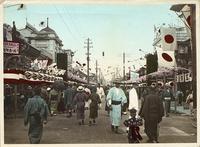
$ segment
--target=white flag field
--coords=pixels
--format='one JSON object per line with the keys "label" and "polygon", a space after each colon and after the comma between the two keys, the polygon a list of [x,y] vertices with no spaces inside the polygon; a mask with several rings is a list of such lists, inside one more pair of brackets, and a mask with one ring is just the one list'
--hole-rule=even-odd
{"label": "white flag field", "polygon": [[171,69],[175,67],[176,67],[176,62],[175,58],[174,51],[164,51],[162,48],[156,47],[158,60],[158,71],[162,70],[163,69]]}
{"label": "white flag field", "polygon": [[160,32],[161,30],[161,48],[166,51],[172,51],[176,50],[177,46],[176,31],[176,29],[174,28],[169,28],[161,27]]}

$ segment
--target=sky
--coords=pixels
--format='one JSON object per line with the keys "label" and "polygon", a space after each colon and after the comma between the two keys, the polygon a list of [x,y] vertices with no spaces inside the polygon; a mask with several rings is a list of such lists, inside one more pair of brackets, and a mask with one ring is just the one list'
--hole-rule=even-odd
{"label": "sky", "polygon": [[[93,73],[95,70],[95,63],[97,59],[99,66],[105,74],[109,69],[107,68],[111,65],[113,70],[118,67],[122,75],[123,56],[123,52],[125,53],[126,71],[128,71],[128,66],[134,71],[133,64],[137,69],[146,64],[144,60],[139,60],[139,58],[144,57],[146,53],[150,53],[154,52],[153,44],[154,34],[154,26],[158,27],[164,24],[167,26],[171,25],[182,26],[182,22],[174,12],[170,10],[171,4],[142,4],[98,4],[61,4],[63,5],[55,4],[26,4],[25,9],[17,10],[18,6],[8,7],[4,7],[4,23],[10,24],[12,27],[12,21],[15,21],[17,29],[21,29],[25,27],[26,21],[26,17],[28,22],[40,30],[45,27],[38,26],[41,21],[46,21],[47,17],[49,18],[49,27],[55,30],[59,37],[64,43],[63,49],[70,49],[75,52],[74,61],[78,61],[81,63],[86,63],[86,48],[84,48],[87,37],[90,38],[93,46],[90,50],[91,56],[90,66],[91,66]],[[104,56],[102,56],[102,52],[104,52]],[[140,48],[143,52],[139,51]]]}

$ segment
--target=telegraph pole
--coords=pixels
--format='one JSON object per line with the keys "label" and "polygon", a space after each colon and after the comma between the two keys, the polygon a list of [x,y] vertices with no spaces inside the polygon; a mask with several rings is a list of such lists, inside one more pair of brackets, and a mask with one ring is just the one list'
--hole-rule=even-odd
{"label": "telegraph pole", "polygon": [[98,83],[98,61],[96,59],[96,83]]}
{"label": "telegraph pole", "polygon": [[125,82],[125,53],[123,53],[123,79]]}
{"label": "telegraph pole", "polygon": [[124,90],[125,88],[125,53],[123,51],[123,74],[124,86]]}
{"label": "telegraph pole", "polygon": [[90,46],[92,43],[90,39],[88,37],[87,42],[84,43],[88,45],[86,46],[87,50],[87,54],[86,52],[87,58],[87,83],[89,86],[89,62],[90,58],[88,57],[92,54],[89,52],[90,48],[92,48],[92,46]]}

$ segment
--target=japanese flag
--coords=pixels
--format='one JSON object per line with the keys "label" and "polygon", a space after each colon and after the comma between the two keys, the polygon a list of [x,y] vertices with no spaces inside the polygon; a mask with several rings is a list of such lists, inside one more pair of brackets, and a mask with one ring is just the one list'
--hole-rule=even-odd
{"label": "japanese flag", "polygon": [[172,51],[176,50],[177,46],[176,33],[176,29],[174,28],[169,28],[161,27],[161,48],[166,51]]}
{"label": "japanese flag", "polygon": [[174,55],[174,51],[164,51],[162,48],[156,47],[158,59],[158,70],[166,69],[170,69],[175,67],[176,65],[175,57]]}

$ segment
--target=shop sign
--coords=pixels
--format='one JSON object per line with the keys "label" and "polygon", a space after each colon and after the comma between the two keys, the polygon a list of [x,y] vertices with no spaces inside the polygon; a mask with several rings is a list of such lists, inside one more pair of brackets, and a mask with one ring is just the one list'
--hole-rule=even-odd
{"label": "shop sign", "polygon": [[11,42],[4,42],[4,47],[3,45],[4,49],[4,53],[13,54],[19,54],[19,43]]}
{"label": "shop sign", "polygon": [[191,73],[184,73],[186,74],[182,74],[176,75],[176,82],[188,82],[192,81],[192,78]]}

